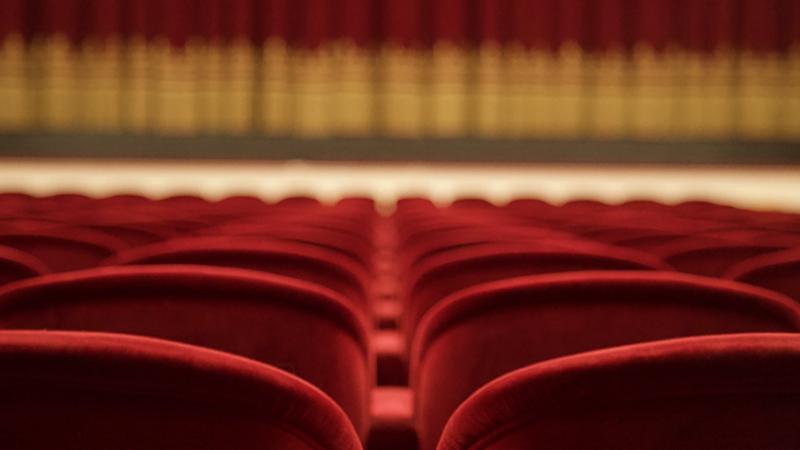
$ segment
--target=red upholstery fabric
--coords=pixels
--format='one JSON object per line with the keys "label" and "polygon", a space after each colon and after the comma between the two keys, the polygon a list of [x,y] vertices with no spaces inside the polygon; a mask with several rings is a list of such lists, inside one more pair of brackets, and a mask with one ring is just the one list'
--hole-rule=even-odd
{"label": "red upholstery fabric", "polygon": [[358,436],[342,410],[322,392],[296,377],[267,365],[224,353],[161,340],[113,334],[73,332],[0,331],[0,389],[4,408],[0,408],[0,431],[6,448],[18,450],[62,449],[66,450],[215,449],[255,449],[305,450],[332,449],[357,450],[361,448]]}
{"label": "red upholstery fabric", "polygon": [[31,255],[43,262],[52,272],[58,272],[88,268],[95,266],[118,251],[126,247],[125,243],[110,236],[89,230],[75,228],[67,229],[52,229],[27,232],[7,233],[0,234],[0,245],[14,248]]}
{"label": "red upholstery fabric", "polygon": [[674,273],[610,271],[555,274],[526,277],[484,284],[451,296],[432,309],[418,328],[411,355],[411,385],[416,391],[416,416],[423,449],[434,448],[441,430],[450,415],[460,403],[483,384],[505,373],[538,361],[601,348],[655,340],[697,335],[751,332],[788,332],[800,330],[800,308],[789,299],[771,292],[741,284]]}
{"label": "red upholstery fabric", "polygon": [[571,250],[551,249],[543,249],[541,245],[509,244],[488,244],[447,252],[429,260],[418,268],[418,275],[411,279],[403,325],[407,336],[411,336],[418,322],[431,307],[448,295],[477,284],[520,276],[570,271],[589,270],[653,270],[667,268],[656,260],[633,252],[606,247],[601,248],[589,247]]}
{"label": "red upholstery fabric", "polygon": [[317,386],[339,403],[353,421],[360,433],[366,433],[368,392],[372,385],[373,369],[364,320],[346,300],[331,291],[289,278],[238,269],[197,266],[162,266],[112,267],[47,276],[15,283],[0,291],[0,328],[104,331],[151,336],[214,348],[269,363],[295,374]]}
{"label": "red upholstery fabric", "polygon": [[676,247],[667,251],[660,253],[666,262],[681,271],[705,276],[722,277],[731,267],[737,263],[762,254],[778,251],[785,248],[779,246],[765,245],[755,245],[730,243],[731,244],[702,244]]}
{"label": "red upholstery fabric", "polygon": [[0,412],[0,432],[6,445],[17,450],[34,450],[53,448],[77,450],[136,449],[150,448],[161,449],[315,449],[323,448],[360,449],[358,436],[342,410],[322,392],[296,377],[267,365],[224,353],[161,340],[121,335],[95,333],[0,331],[0,387],[4,405]]}
{"label": "red upholstery fabric", "polygon": [[46,266],[36,258],[12,248],[0,246],[0,286],[10,282],[45,274],[49,272]]}
{"label": "red upholstery fabric", "polygon": [[493,450],[530,449],[612,450],[786,450],[800,447],[800,345],[800,334],[742,334],[736,335],[677,339],[591,352],[541,363],[515,371],[485,386],[462,405],[449,421],[437,449],[442,450],[480,449]]}
{"label": "red upholstery fabric", "polygon": [[471,246],[490,243],[505,243],[516,242],[530,244],[535,242],[551,244],[572,238],[568,234],[546,229],[539,229],[532,227],[514,227],[510,226],[498,227],[479,227],[475,227],[452,230],[446,229],[428,233],[422,238],[416,238],[401,249],[403,257],[400,263],[401,267],[407,268],[420,263],[426,259],[446,251]]}
{"label": "red upholstery fabric", "polygon": [[209,236],[218,235],[226,236],[263,238],[275,240],[276,239],[314,245],[330,251],[341,253],[364,267],[369,267],[371,264],[372,248],[361,240],[355,238],[349,234],[333,230],[301,224],[248,224],[229,224],[202,230],[202,233]]}
{"label": "red upholstery fabric", "polygon": [[133,249],[120,253],[106,262],[110,265],[129,265],[192,264],[241,268],[283,275],[315,283],[338,292],[344,296],[355,305],[359,305],[364,311],[368,310],[366,275],[361,267],[341,255],[312,246],[295,243],[239,238],[194,238],[169,241]]}
{"label": "red upholstery fabric", "polygon": [[101,224],[84,225],[82,227],[97,230],[110,235],[124,242],[130,247],[145,245],[156,243],[173,237],[169,232],[159,232],[156,227],[132,224],[99,223]]}
{"label": "red upholstery fabric", "polygon": [[685,237],[685,235],[677,233],[663,232],[664,233],[645,235],[635,235],[628,238],[616,240],[613,245],[628,248],[645,252],[649,252],[667,245],[672,242],[678,241]]}
{"label": "red upholstery fabric", "polygon": [[766,254],[752,258],[732,267],[725,277],[746,283],[767,288],[774,291],[782,293],[800,303],[800,249],[784,251]]}

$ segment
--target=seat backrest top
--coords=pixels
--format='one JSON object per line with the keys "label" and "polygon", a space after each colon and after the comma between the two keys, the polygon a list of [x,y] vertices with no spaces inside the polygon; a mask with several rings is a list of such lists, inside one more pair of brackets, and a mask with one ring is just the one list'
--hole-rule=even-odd
{"label": "seat backrest top", "polygon": [[[169,413],[178,405],[191,405],[192,416],[197,420],[206,415],[213,417],[221,415],[237,424],[245,418],[245,429],[276,426],[313,443],[309,448],[331,448],[356,450],[361,448],[358,436],[343,411],[328,397],[318,389],[296,377],[271,366],[233,355],[204,348],[157,339],[117,334],[73,332],[0,331],[0,377],[4,400],[28,401],[34,397],[41,403],[57,402],[63,398],[77,399],[73,413],[78,416],[75,420],[90,420],[80,414],[91,414],[93,406],[98,405],[97,411],[116,400],[135,409],[142,406],[141,399],[148,398],[145,408],[153,408],[152,414],[162,414],[159,429],[169,431]],[[97,430],[97,443],[92,435],[70,436],[77,441],[98,444],[109,435],[108,430]],[[129,424],[105,418],[102,424],[120,427],[123,433]],[[183,442],[192,438],[156,436],[162,442]],[[123,437],[135,442],[143,437],[133,435]],[[5,417],[4,422],[13,422],[15,418]],[[72,448],[73,442],[65,442],[66,448]],[[124,410],[119,417],[126,417]],[[23,431],[5,430],[10,433]]]}
{"label": "seat backrest top", "polygon": [[[560,442],[573,448],[611,448],[609,438],[617,437],[615,449],[661,449],[674,448],[672,439],[681,439],[681,448],[737,448],[794,448],[800,441],[800,428],[796,427],[800,394],[800,334],[756,333],[684,338],[600,350],[556,359],[525,367],[497,379],[480,389],[461,405],[448,422],[438,446],[438,450],[458,450],[475,448],[500,449],[509,434],[520,433],[525,438],[524,428],[531,428],[541,437],[556,429],[565,431],[556,424],[571,424],[577,436],[561,436]],[[770,419],[746,421],[725,413],[726,402],[741,411],[751,410],[753,415]],[[632,405],[636,419],[615,422],[616,414],[627,405]],[[675,414],[665,414],[671,407]]]}
{"label": "seat backrest top", "polygon": [[367,275],[361,267],[345,256],[315,246],[276,240],[272,241],[245,238],[212,237],[173,240],[136,248],[122,252],[106,261],[107,265],[178,264],[198,264],[259,270],[309,280],[338,291],[347,296],[354,296],[353,301],[363,305],[367,302]]}
{"label": "seat backrest top", "polygon": [[0,289],[0,316],[11,312],[67,302],[77,302],[94,300],[113,301],[117,298],[133,298],[146,300],[155,294],[159,299],[167,296],[173,300],[200,298],[215,298],[268,303],[277,302],[325,316],[349,332],[368,351],[367,327],[364,316],[339,294],[323,287],[289,277],[236,268],[188,265],[173,265],[143,266],[132,265],[104,267],[43,276],[10,284]]}

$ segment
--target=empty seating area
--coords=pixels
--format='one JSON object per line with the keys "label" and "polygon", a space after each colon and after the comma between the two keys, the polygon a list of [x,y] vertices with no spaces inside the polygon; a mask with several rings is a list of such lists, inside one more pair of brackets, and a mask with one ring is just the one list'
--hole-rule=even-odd
{"label": "empty seating area", "polygon": [[0,399],[0,437],[12,449],[211,449],[460,450],[465,449],[786,450],[800,447],[800,213],[750,210],[704,201],[668,204],[642,199],[612,205],[588,199],[555,204],[528,197],[499,205],[477,198],[462,198],[444,206],[422,197],[402,198],[388,208],[367,197],[349,197],[328,204],[311,197],[288,197],[272,203],[249,195],[210,200],[192,194],[155,199],[133,194],[96,198],[74,193],[37,197],[20,192],[0,194]]}

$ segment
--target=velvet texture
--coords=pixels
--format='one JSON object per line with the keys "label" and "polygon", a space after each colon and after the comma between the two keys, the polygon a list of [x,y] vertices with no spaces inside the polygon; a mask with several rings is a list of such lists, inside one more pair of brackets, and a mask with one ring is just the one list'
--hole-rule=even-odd
{"label": "velvet texture", "polygon": [[620,272],[569,273],[525,277],[481,285],[451,296],[432,309],[418,328],[411,356],[411,385],[416,393],[416,419],[423,449],[434,449],[444,424],[457,406],[482,385],[508,372],[539,361],[591,350],[648,341],[698,335],[752,332],[791,332],[800,330],[800,309],[789,299],[774,293],[740,284],[674,273]]}
{"label": "velvet texture", "polygon": [[346,232],[304,224],[283,224],[270,221],[266,223],[232,223],[206,229],[201,231],[204,235],[213,236],[245,237],[287,241],[313,245],[343,255],[365,268],[369,268],[372,260],[372,249],[370,245]]}
{"label": "velvet texture", "polygon": [[481,388],[458,409],[446,426],[437,450],[485,449],[492,450],[535,449],[612,450],[753,450],[786,450],[800,447],[800,345],[800,335],[767,333],[687,338],[635,345],[580,354],[532,365],[510,373]]}
{"label": "velvet texture", "polygon": [[343,411],[321,391],[291,374],[251,360],[216,351],[161,340],[114,334],[73,332],[0,331],[0,388],[3,406],[0,410],[0,433],[3,437],[3,447],[18,450],[38,450],[46,448],[73,450],[207,449],[356,450],[361,448],[358,435]]}
{"label": "velvet texture", "polygon": [[700,275],[712,277],[722,277],[733,265],[759,255],[783,250],[784,247],[772,245],[734,244],[706,244],[708,243],[670,249],[661,254],[665,261],[680,271]]}
{"label": "velvet texture", "polygon": [[49,269],[40,261],[36,258],[27,254],[12,248],[0,246],[0,286],[15,281],[48,273]]}
{"label": "velvet texture", "polygon": [[762,287],[785,294],[800,304],[800,250],[796,249],[786,251],[767,254],[752,258],[732,267],[726,276],[735,280]]}
{"label": "velvet texture", "polygon": [[231,237],[201,238],[173,240],[125,251],[105,262],[109,265],[144,265],[185,264],[240,268],[278,274],[317,284],[338,292],[354,305],[368,312],[367,285],[365,270],[339,254],[310,245],[295,243]]}
{"label": "velvet texture", "polygon": [[43,261],[50,271],[59,272],[82,269],[99,265],[101,261],[113,255],[118,251],[126,247],[126,243],[105,234],[76,228],[52,229],[23,232],[16,232],[0,233],[0,245],[15,248]]}
{"label": "velvet texture", "polygon": [[268,363],[299,376],[323,390],[342,406],[362,435],[367,431],[368,391],[372,385],[373,363],[368,346],[366,326],[363,317],[339,295],[311,284],[283,277],[239,269],[196,266],[160,266],[113,267],[46,276],[9,285],[0,294],[0,328],[103,331],[150,336],[218,349]]}
{"label": "velvet texture", "polygon": [[488,244],[447,252],[429,260],[418,268],[411,280],[406,299],[406,310],[403,317],[403,325],[406,335],[410,338],[424,314],[445,297],[460,290],[482,283],[520,276],[583,270],[654,270],[667,268],[657,260],[625,250],[587,244],[582,246],[576,242],[573,249],[545,247],[541,244]]}

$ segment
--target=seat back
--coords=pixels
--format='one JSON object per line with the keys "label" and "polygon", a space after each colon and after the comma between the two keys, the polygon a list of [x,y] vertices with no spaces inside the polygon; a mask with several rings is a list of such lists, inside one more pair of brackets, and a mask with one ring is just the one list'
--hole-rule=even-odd
{"label": "seat back", "polygon": [[15,281],[36,276],[45,274],[49,272],[46,266],[36,258],[12,248],[0,246],[0,286]]}
{"label": "seat back", "polygon": [[766,288],[786,295],[800,303],[800,249],[765,254],[742,262],[732,267],[726,275],[726,277],[742,282]]}
{"label": "seat back", "polygon": [[367,392],[372,383],[372,358],[367,344],[365,320],[347,301],[334,292],[289,278],[237,269],[196,266],[174,266],[162,265],[101,268],[47,276],[15,283],[0,292],[0,328],[11,329],[82,330],[133,334],[173,340],[221,350],[271,364],[296,375],[317,386],[337,401],[348,414],[360,432],[366,431]]}
{"label": "seat back", "polygon": [[760,245],[731,243],[727,244],[694,245],[687,247],[680,247],[662,254],[664,261],[681,271],[704,276],[721,277],[733,266],[738,263],[762,254],[783,250],[785,247],[770,245]]}
{"label": "seat back", "polygon": [[296,377],[270,366],[221,352],[155,339],[101,333],[63,332],[0,331],[0,389],[4,404],[0,411],[0,432],[6,445],[18,450],[53,448],[72,450],[206,449],[213,450],[248,448],[305,450],[328,448],[356,450],[360,448],[358,436],[342,410],[322,392]]}
{"label": "seat back", "polygon": [[312,245],[344,255],[365,267],[369,267],[372,255],[372,249],[362,241],[354,238],[347,233],[300,224],[255,225],[251,224],[233,224],[209,228],[202,232],[207,235],[260,238],[268,240],[279,240],[302,243],[308,245]]}
{"label": "seat back", "polygon": [[315,283],[338,292],[355,304],[367,308],[366,275],[360,267],[344,256],[309,245],[251,238],[195,238],[174,240],[133,249],[122,252],[105,262],[109,265],[142,265],[185,264],[240,268],[283,275]]}
{"label": "seat back", "polygon": [[410,338],[418,322],[430,308],[447,296],[463,289],[482,283],[521,276],[583,270],[654,270],[667,268],[658,261],[636,253],[607,247],[595,247],[580,249],[549,248],[534,244],[487,244],[474,246],[461,250],[454,250],[431,258],[419,267],[416,276],[411,277],[410,287],[406,295],[406,310],[403,322],[405,332]]}
{"label": "seat back", "polygon": [[82,269],[96,266],[116,252],[126,247],[125,243],[105,234],[76,228],[67,229],[53,229],[24,232],[12,232],[0,234],[0,245],[14,248],[35,257],[44,263],[52,272],[59,272]]}
{"label": "seat back", "polygon": [[753,332],[792,332],[800,330],[800,308],[789,299],[771,292],[736,283],[668,272],[613,272],[609,271],[557,274],[519,278],[481,285],[449,297],[430,311],[417,330],[411,356],[411,383],[416,391],[416,410],[423,449],[433,448],[445,421],[457,406],[482,385],[508,372],[533,363],[580,352],[647,341],[710,334]]}
{"label": "seat back", "polygon": [[566,448],[576,450],[750,450],[781,450],[800,447],[800,345],[800,334],[745,334],[678,339],[585,353],[533,365],[513,372],[485,386],[462,405],[449,421],[438,446],[438,450],[550,448]]}

